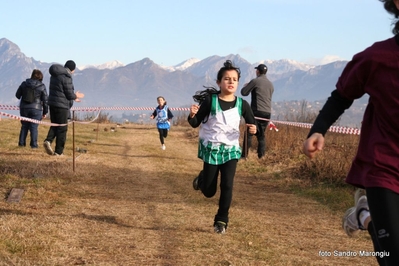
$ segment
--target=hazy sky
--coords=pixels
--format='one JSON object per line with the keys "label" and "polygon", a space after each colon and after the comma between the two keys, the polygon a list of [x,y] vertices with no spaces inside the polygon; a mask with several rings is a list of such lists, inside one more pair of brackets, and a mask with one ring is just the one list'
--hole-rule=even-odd
{"label": "hazy sky", "polygon": [[327,63],[334,59],[350,60],[353,55],[377,41],[391,37],[391,18],[383,8],[382,3],[378,0],[229,0],[130,0],[96,1],[82,0],[52,1],[38,0],[34,1],[14,0],[1,2],[0,38],[6,38],[18,45],[25,55],[39,61],[64,63],[67,59],[74,59],[78,66],[91,64],[98,65],[115,59],[127,65],[147,57],[158,64],[168,66],[176,65],[190,58],[204,59],[214,55],[225,56],[229,54],[238,54],[251,63],[256,63],[262,60],[292,59],[304,63],[318,64]]}

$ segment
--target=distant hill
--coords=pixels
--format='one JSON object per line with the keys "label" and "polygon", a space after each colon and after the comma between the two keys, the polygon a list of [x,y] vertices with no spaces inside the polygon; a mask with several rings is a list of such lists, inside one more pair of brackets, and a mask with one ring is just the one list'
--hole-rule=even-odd
{"label": "distant hill", "polygon": [[[156,107],[156,97],[161,95],[165,97],[169,106],[176,107],[188,106],[193,103],[192,96],[196,91],[203,89],[203,85],[216,86],[215,80],[217,72],[227,59],[232,60],[234,64],[240,67],[242,75],[240,85],[248,82],[255,77],[254,67],[261,63],[267,63],[268,69],[267,77],[274,83],[275,89],[273,100],[277,107],[277,102],[298,101],[304,100],[310,102],[318,101],[323,103],[334,88],[337,80],[347,62],[341,61],[319,66],[306,65],[292,60],[265,60],[261,62],[250,63],[239,55],[230,54],[226,56],[211,56],[202,60],[192,58],[175,66],[167,67],[158,65],[149,58],[144,58],[139,61],[124,65],[117,61],[105,63],[99,66],[86,66],[81,69],[76,69],[73,77],[75,89],[84,93],[85,97],[81,103],[74,105],[85,107],[97,106],[104,107]],[[5,38],[1,38],[0,43],[0,104],[18,105],[18,101],[15,97],[15,92],[22,81],[29,77],[34,68],[40,69],[44,75],[44,83],[48,86],[49,76],[48,69],[53,62],[46,63],[25,56],[18,46]],[[281,114],[274,113],[274,117],[281,117]],[[62,64],[65,62],[56,62]]]}

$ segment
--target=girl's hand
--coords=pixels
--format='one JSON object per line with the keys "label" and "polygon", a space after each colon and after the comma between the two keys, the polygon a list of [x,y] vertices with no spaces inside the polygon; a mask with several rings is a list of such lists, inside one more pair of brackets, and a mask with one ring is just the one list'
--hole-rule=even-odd
{"label": "girl's hand", "polygon": [[324,137],[322,134],[318,133],[314,133],[306,140],[305,141],[303,145],[303,153],[308,157],[311,159],[315,157],[317,153],[323,149],[324,145]]}
{"label": "girl's hand", "polygon": [[253,135],[256,134],[257,130],[257,128],[255,124],[246,124],[246,125],[248,128],[249,133]]}
{"label": "girl's hand", "polygon": [[190,117],[193,118],[197,113],[199,109],[199,105],[197,105],[193,104],[192,106],[191,104],[190,111]]}

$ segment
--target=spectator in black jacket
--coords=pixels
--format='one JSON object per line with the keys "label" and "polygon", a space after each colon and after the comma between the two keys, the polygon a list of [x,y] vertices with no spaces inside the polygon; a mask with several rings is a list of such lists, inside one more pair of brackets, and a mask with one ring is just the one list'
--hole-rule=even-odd
{"label": "spectator in black jacket", "polygon": [[[48,134],[44,142],[44,148],[49,155],[63,155],[63,152],[66,140],[67,132],[68,119],[70,115],[70,109],[72,106],[74,101],[80,102],[80,99],[84,97],[84,94],[78,91],[75,93],[72,79],[72,75],[75,71],[76,65],[74,61],[68,60],[64,66],[58,64],[54,64],[49,68],[50,78],[48,105],[50,106],[50,116],[51,122],[59,125],[50,127]],[[56,139],[55,151],[52,150],[51,144],[54,139]]]}
{"label": "spectator in black jacket", "polygon": [[[41,71],[35,68],[32,72],[31,77],[22,82],[16,92],[16,98],[21,99],[20,104],[20,116],[40,121],[45,118],[48,112],[48,107],[47,103],[48,97],[46,87],[42,82],[43,78],[43,75]],[[25,147],[26,145],[26,140],[29,130],[30,132],[30,147],[34,149],[34,148],[38,148],[37,140],[38,138],[38,123],[35,123],[21,120],[21,128],[19,138],[18,146]]]}

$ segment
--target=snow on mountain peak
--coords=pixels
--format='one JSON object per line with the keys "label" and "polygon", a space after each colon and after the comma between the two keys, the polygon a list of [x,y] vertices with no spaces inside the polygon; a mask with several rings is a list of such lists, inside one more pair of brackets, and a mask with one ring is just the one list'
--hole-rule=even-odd
{"label": "snow on mountain peak", "polygon": [[199,59],[195,58],[191,58],[175,66],[175,69],[178,70],[184,70],[196,63],[200,61]]}
{"label": "snow on mountain peak", "polygon": [[307,71],[315,67],[314,65],[307,64],[298,62],[294,60],[288,59],[282,59],[280,60],[265,60],[259,61],[256,65],[260,64],[264,64],[268,66],[268,72],[270,72],[274,74],[279,74],[283,73],[297,69],[300,70]]}
{"label": "snow on mountain peak", "polygon": [[200,61],[202,61],[196,58],[191,58],[189,59],[184,61],[174,66],[161,66],[161,67],[170,72],[172,72],[178,70],[183,71],[185,70],[194,64]]}
{"label": "snow on mountain peak", "polygon": [[82,70],[85,69],[89,68],[104,69],[114,69],[116,68],[126,66],[123,63],[117,60],[113,60],[99,65],[88,65],[78,66],[78,69]]}

